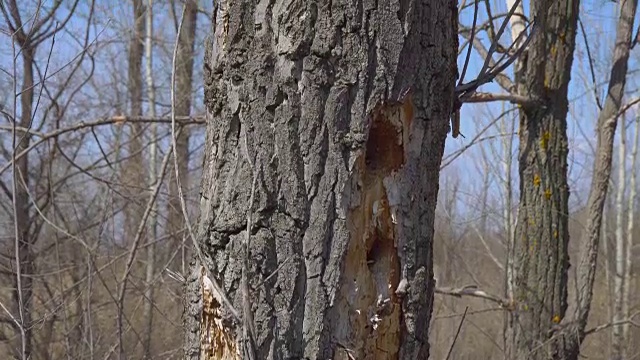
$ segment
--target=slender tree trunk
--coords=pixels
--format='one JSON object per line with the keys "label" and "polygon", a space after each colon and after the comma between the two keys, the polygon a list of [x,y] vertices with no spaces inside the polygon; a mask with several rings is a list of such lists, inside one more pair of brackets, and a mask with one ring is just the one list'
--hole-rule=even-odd
{"label": "slender tree trunk", "polygon": [[[523,1],[521,1],[516,4],[516,0],[506,0],[508,10],[512,8],[515,4],[516,8],[514,11],[513,15],[509,20],[511,27],[511,31],[512,41],[516,41],[522,33],[526,31],[526,26]],[[523,76],[523,72],[525,63],[519,59],[516,59],[514,63],[514,67],[516,71],[516,78]],[[521,37],[520,43],[515,44],[514,48],[519,48],[521,44],[525,39],[525,37]]]}
{"label": "slender tree trunk", "polygon": [[[637,184],[637,163],[638,149],[640,145],[640,117],[636,117],[635,124],[635,128],[632,148],[630,160],[631,167],[629,185],[629,190],[627,210],[627,227],[626,240],[625,267],[625,279],[627,279],[625,290],[623,306],[623,312],[627,318],[631,315],[630,308],[631,300],[631,281],[633,278],[632,268],[633,264],[632,257],[632,250],[634,245],[635,217],[637,214],[635,208],[638,199]],[[623,337],[626,342],[626,346],[630,345],[630,324],[623,324]]]}
{"label": "slender tree trunk", "polygon": [[[501,132],[509,134],[509,136],[504,138],[502,143],[504,162],[502,168],[504,172],[503,190],[504,192],[503,214],[507,253],[505,277],[506,284],[505,289],[506,295],[509,299],[513,298],[514,286],[514,270],[513,265],[514,253],[514,230],[515,226],[512,213],[514,204],[513,199],[513,181],[512,177],[513,161],[512,157],[514,144],[514,129],[513,120],[506,120],[500,120],[501,128]],[[507,121],[512,125],[507,127]]]}
{"label": "slender tree trunk", "polygon": [[[618,323],[626,317],[624,313],[625,289],[628,285],[628,279],[624,277],[626,272],[625,267],[625,248],[624,223],[624,215],[626,184],[626,132],[623,120],[620,132],[620,144],[618,148],[618,176],[616,194],[616,201],[615,205],[616,213],[615,242],[615,265],[614,288],[614,303],[613,322]],[[619,360],[625,358],[625,344],[622,324],[612,326],[612,359]]]}
{"label": "slender tree trunk", "polygon": [[[186,8],[183,23],[178,38],[178,50],[176,58],[176,80],[175,89],[176,93],[175,116],[189,116],[191,112],[191,100],[193,92],[192,87],[195,37],[197,22],[197,0],[188,0],[185,4]],[[182,239],[188,238],[184,229],[184,216],[182,212],[175,174],[175,170],[171,170],[169,180],[169,190],[171,197],[168,212],[168,230],[173,236],[173,248],[181,247],[181,259],[185,258],[185,247]],[[189,152],[189,128],[185,126],[180,128],[176,135],[176,154],[178,161],[181,187],[188,187],[190,157]]]}
{"label": "slender tree trunk", "polygon": [[519,93],[543,101],[543,106],[525,107],[521,110],[520,149],[520,167],[521,197],[516,235],[517,258],[516,289],[516,300],[518,307],[512,314],[507,331],[511,337],[507,351],[507,359],[578,359],[592,300],[603,211],[610,179],[614,136],[623,96],[637,0],[622,0],[621,15],[617,27],[616,39],[607,98],[598,118],[597,144],[594,165],[594,172],[587,207],[587,221],[578,268],[576,303],[572,312],[567,314],[568,231],[567,224],[568,209],[566,116],[567,110],[567,91],[574,48],[579,2],[568,1],[539,1],[532,3],[532,13],[538,21],[541,32],[532,42],[525,67],[518,80]]}
{"label": "slender tree trunk", "polygon": [[520,111],[520,152],[519,157],[520,199],[514,244],[514,260],[515,276],[514,293],[517,309],[511,313],[507,326],[507,359],[548,359],[555,356],[559,359],[563,357],[563,350],[555,343],[549,341],[552,327],[564,318],[567,307],[567,274],[569,266],[568,249],[568,201],[567,166],[568,142],[566,133],[568,104],[567,94],[572,63],[579,6],[579,0],[542,1],[531,2],[531,15],[536,18],[538,30],[522,60],[522,70],[516,73],[519,94],[540,100],[544,105],[522,107]]}
{"label": "slender tree trunk", "polygon": [[[601,229],[601,237],[602,241],[600,246],[602,247],[602,253],[604,257],[605,267],[605,277],[607,292],[607,299],[606,303],[607,315],[607,319],[613,321],[613,299],[615,295],[613,291],[612,264],[609,246],[609,222],[608,217],[610,212],[609,205],[606,201],[603,210],[603,217]],[[611,358],[612,352],[612,330],[609,334],[609,341],[607,341],[607,350],[606,354]]]}
{"label": "slender tree trunk", "polygon": [[[433,302],[432,245],[440,163],[444,149],[456,72],[457,32],[456,2],[353,2],[281,0],[259,2],[240,0],[216,3],[214,38],[207,48],[205,60],[205,102],[208,113],[206,153],[197,241],[207,255],[206,264],[239,310],[247,306],[252,315],[257,359],[427,359],[429,354],[428,328]],[[226,325],[228,332],[217,331],[216,313],[198,309],[199,271],[195,266],[187,284],[186,333],[186,358],[197,359],[201,350],[207,358],[223,358],[211,352],[211,341],[225,340],[232,355],[240,352],[243,331],[238,323]],[[246,292],[240,287],[242,273],[248,281]]]}
{"label": "slender tree trunk", "polygon": [[[149,223],[149,230],[146,256],[145,291],[145,301],[143,311],[143,317],[145,320],[143,351],[145,359],[152,359],[151,352],[153,328],[154,281],[156,260],[156,247],[155,242],[157,238],[158,222],[158,210],[157,201],[153,202]],[[146,78],[149,116],[155,119],[155,91],[153,73],[153,0],[147,0],[147,10],[145,16],[146,29],[145,44],[146,72]],[[151,186],[154,186],[158,180],[157,167],[158,124],[154,122],[151,126],[151,136],[149,170],[149,178]]]}
{"label": "slender tree trunk", "polygon": [[[602,222],[602,215],[605,204],[611,177],[614,138],[623,99],[625,86],[637,4],[637,0],[622,0],[620,4],[621,13],[617,25],[614,51],[606,100],[598,117],[597,143],[593,171],[593,176],[587,206],[587,222],[582,241],[582,252],[578,268],[577,291],[577,303],[567,332],[565,348],[575,348],[577,353],[585,335],[585,331],[591,306]],[[572,359],[578,359],[576,354]]]}
{"label": "slender tree trunk", "polygon": [[[23,156],[16,160],[14,177],[15,185],[14,190],[16,232],[17,242],[17,252],[20,263],[20,271],[16,274],[14,291],[13,295],[16,308],[13,314],[18,314],[23,333],[15,338],[20,343],[15,348],[21,350],[22,359],[29,359],[32,355],[33,336],[32,321],[32,307],[34,268],[33,244],[34,240],[30,234],[30,220],[29,213],[30,203],[28,192],[30,182],[29,169],[29,156]],[[31,128],[33,115],[34,89],[34,57],[37,49],[26,38],[20,45],[22,57],[22,86],[20,98],[21,113],[19,123],[22,128]],[[16,134],[15,154],[20,153],[29,147],[31,138],[29,134]]]}
{"label": "slender tree trunk", "polygon": [[[142,148],[142,124],[132,122],[128,139],[128,158],[123,167],[121,176],[126,187],[123,193],[127,195],[124,216],[124,237],[123,246],[133,242],[136,235],[137,228],[141,222],[144,210],[142,205],[145,201],[140,191],[146,187]],[[130,116],[142,116],[143,112],[142,105],[143,80],[142,71],[142,59],[144,51],[145,24],[143,0],[133,0],[133,9],[134,27],[130,38],[128,60],[128,82],[130,98]],[[123,292],[122,303],[118,303],[117,323],[119,359],[126,359],[126,347],[124,334],[125,330],[123,321],[124,315],[126,292]],[[125,291],[127,286],[126,281],[118,285]]]}
{"label": "slender tree trunk", "polygon": [[[513,301],[515,297],[515,265],[516,258],[515,237],[515,233],[518,216],[513,219],[512,213],[513,201],[513,186],[512,175],[513,161],[512,157],[513,145],[513,134],[503,142],[504,154],[506,161],[504,168],[505,176],[504,192],[506,196],[504,213],[505,221],[505,230],[507,238],[507,250],[505,283],[505,291],[507,299]],[[516,6],[513,15],[510,19],[512,41],[515,42],[526,29],[523,3],[521,1],[516,4],[516,0],[506,0],[507,6],[510,9]],[[523,73],[526,63],[520,57],[514,61],[514,66],[516,74],[516,84],[522,84],[524,75]],[[504,316],[505,328],[508,327],[509,316]],[[505,344],[509,342],[506,330],[503,337]],[[514,44],[514,48],[519,48],[521,44]],[[513,132],[515,126],[511,125],[510,131]],[[500,124],[504,124],[506,120],[502,119]]]}
{"label": "slender tree trunk", "polygon": [[[146,182],[140,180],[145,179],[142,142],[142,127],[140,123],[132,122],[130,128],[127,150],[128,150],[128,158],[124,167],[123,181],[126,187],[125,192],[128,198],[124,200],[129,202],[125,212],[125,238],[124,245],[133,240],[137,228],[142,218],[144,198],[141,194]],[[133,0],[133,6],[134,28],[130,39],[128,59],[128,81],[130,100],[130,116],[143,116],[143,76],[142,63],[144,51],[145,24],[143,0]]]}

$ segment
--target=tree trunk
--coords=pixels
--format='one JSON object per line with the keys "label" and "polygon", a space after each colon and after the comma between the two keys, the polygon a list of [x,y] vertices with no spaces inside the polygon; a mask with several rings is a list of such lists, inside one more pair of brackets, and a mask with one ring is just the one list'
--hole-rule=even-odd
{"label": "tree trunk", "polygon": [[[19,318],[22,336],[16,337],[20,344],[14,348],[21,349],[21,359],[29,359],[32,355],[33,335],[32,316],[34,265],[33,244],[36,240],[30,233],[30,201],[28,191],[30,182],[29,169],[29,157],[25,155],[16,160],[14,176],[14,197],[15,235],[17,239],[17,244],[16,254],[20,264],[16,269],[15,285],[13,294],[16,307],[14,314],[19,314]],[[31,128],[33,115],[34,89],[34,57],[37,50],[30,40],[25,40],[20,45],[23,63],[22,70],[22,91],[20,97],[21,114],[19,123],[22,128]],[[17,133],[14,154],[18,154],[27,149],[30,144],[31,137],[28,133],[23,134]]]}
{"label": "tree trunk", "polygon": [[[121,175],[124,188],[122,193],[126,196],[125,200],[124,215],[123,247],[130,243],[133,244],[137,235],[137,229],[142,220],[145,200],[142,191],[146,186],[142,148],[142,126],[139,122],[130,123],[130,130],[128,140],[128,157],[123,166]],[[129,42],[128,65],[128,81],[130,100],[130,116],[142,116],[143,112],[142,104],[143,88],[142,61],[144,49],[145,28],[144,7],[142,0],[133,0],[133,13],[134,27]],[[123,278],[123,282],[117,285],[122,288],[117,292],[122,293],[121,302],[117,304],[118,308],[117,317],[118,347],[119,359],[126,359],[125,329],[124,314],[127,279]]]}
{"label": "tree trunk", "polygon": [[567,307],[567,272],[569,267],[568,248],[568,201],[567,166],[568,144],[566,131],[568,104],[567,94],[573,55],[579,6],[579,1],[571,0],[537,1],[531,3],[531,13],[537,22],[538,30],[521,62],[523,69],[515,74],[519,94],[539,100],[544,104],[520,108],[520,143],[519,165],[520,185],[520,201],[514,243],[515,290],[514,295],[519,308],[511,313],[507,326],[507,359],[548,359],[554,356],[561,356],[562,352],[554,342],[549,342],[552,327],[564,318]]}
{"label": "tree trunk", "polygon": [[620,322],[627,317],[624,313],[624,302],[629,279],[625,277],[626,271],[625,267],[626,251],[630,251],[630,249],[625,249],[624,221],[625,195],[627,189],[626,180],[626,166],[627,148],[624,121],[620,131],[620,143],[618,149],[618,175],[615,207],[616,211],[615,244],[615,265],[614,288],[614,304],[613,323],[620,323],[612,327],[612,359],[617,360],[625,359],[625,343],[623,331],[623,326]]}
{"label": "tree trunk", "polygon": [[[457,25],[457,2],[351,2],[290,0],[262,1],[239,1],[216,2],[213,42],[207,45],[205,60],[205,102],[208,113],[206,151],[197,241],[208,259],[204,260],[238,310],[249,304],[257,359],[427,359],[429,353],[428,328],[433,302],[432,252],[433,228],[439,175],[456,77]],[[198,308],[201,277],[195,260],[192,275],[187,282],[185,358],[223,359],[221,341],[227,342],[228,358],[239,358],[243,332],[238,322],[226,326],[231,332],[216,331],[217,324]],[[242,296],[241,274],[247,274],[249,296]]]}
{"label": "tree trunk", "polygon": [[532,41],[524,71],[518,74],[519,93],[543,101],[543,106],[521,109],[520,150],[521,198],[516,236],[517,257],[516,294],[517,309],[511,315],[507,330],[511,338],[507,351],[508,359],[578,359],[581,345],[584,338],[592,298],[603,211],[610,179],[614,137],[623,97],[637,0],[623,0],[618,24],[610,78],[606,100],[598,116],[597,144],[594,162],[593,177],[587,205],[587,223],[581,246],[582,250],[577,271],[576,302],[571,313],[566,314],[567,304],[568,243],[569,239],[567,224],[568,209],[566,116],[567,110],[567,91],[574,48],[579,2],[565,0],[556,2],[542,1],[534,2],[532,11],[543,31]]}
{"label": "tree trunk", "polygon": [[[124,246],[133,240],[144,211],[143,206],[145,200],[140,191],[145,188],[145,178],[142,141],[142,123],[132,122],[130,128],[128,143],[128,158],[123,169],[123,175],[127,205],[125,214],[125,237]],[[129,44],[128,65],[128,82],[130,99],[130,116],[143,116],[143,84],[142,61],[144,51],[145,23],[144,14],[145,10],[142,0],[133,0],[133,7],[134,27]]]}
{"label": "tree trunk", "polygon": [[[631,291],[633,276],[635,275],[632,270],[633,264],[633,260],[632,256],[633,252],[635,231],[635,218],[637,215],[635,208],[638,200],[637,181],[637,176],[638,168],[637,163],[638,149],[640,145],[640,118],[636,116],[635,123],[635,127],[630,160],[630,170],[629,190],[627,210],[627,225],[626,240],[625,267],[625,275],[626,283],[623,306],[623,312],[627,318],[632,315],[630,310],[634,300],[631,296]],[[631,333],[630,323],[623,324],[623,336],[626,340],[628,345],[630,345]],[[633,349],[629,347],[627,353],[633,353]]]}
{"label": "tree trunk", "polygon": [[[143,310],[143,317],[145,321],[145,325],[143,333],[143,349],[144,359],[152,359],[152,353],[154,302],[154,283],[156,260],[156,241],[158,233],[158,203],[155,199],[152,206],[149,222],[149,233],[147,238],[145,280],[145,290],[144,294],[145,300]],[[155,91],[153,71],[153,19],[154,15],[153,8],[153,0],[146,0],[146,6],[145,21],[146,33],[145,37],[146,79],[148,103],[148,111],[149,117],[156,118],[155,103]],[[157,122],[151,125],[150,153],[148,171],[150,185],[154,186],[159,179],[157,165],[157,150],[159,139]]]}
{"label": "tree trunk", "polygon": [[[578,269],[577,288],[577,304],[573,315],[571,319],[573,324],[567,332],[565,348],[574,348],[576,354],[585,336],[585,331],[591,306],[602,222],[602,215],[605,204],[610,182],[615,132],[622,107],[628,67],[637,4],[637,0],[622,0],[620,6],[621,11],[616,28],[616,36],[607,94],[603,107],[598,116],[596,153],[594,158],[593,175],[587,206],[587,222],[581,245],[582,252]],[[578,359],[576,355],[571,358]]]}
{"label": "tree trunk", "polygon": [[[195,38],[197,21],[197,1],[190,0],[185,3],[185,12],[182,26],[178,35],[178,51],[176,55],[176,72],[175,77],[176,81],[175,88],[176,93],[175,116],[189,116],[191,112],[191,99],[193,92],[192,86]],[[168,209],[168,232],[173,235],[173,249],[182,248],[184,253],[184,245],[181,239],[185,238],[184,223],[184,217],[181,207],[175,174],[175,170],[170,170],[169,191],[171,196]],[[189,155],[189,126],[182,126],[176,135],[176,155],[178,159],[180,182],[183,188],[188,185]]]}

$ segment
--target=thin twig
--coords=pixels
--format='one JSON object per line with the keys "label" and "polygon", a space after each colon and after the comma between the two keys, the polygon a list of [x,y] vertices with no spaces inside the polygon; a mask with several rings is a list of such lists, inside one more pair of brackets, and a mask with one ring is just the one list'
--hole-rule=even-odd
{"label": "thin twig", "polygon": [[478,11],[479,5],[477,0],[474,3],[474,15],[469,43],[465,60],[458,84],[458,86],[462,85],[465,77],[470,59],[471,51],[476,32],[477,20]]}
{"label": "thin twig", "polygon": [[443,288],[439,287],[435,289],[435,293],[444,295],[448,295],[456,297],[461,297],[466,296],[479,298],[491,301],[496,303],[502,307],[507,309],[511,307],[509,299],[504,299],[494,295],[489,294],[484,291],[480,290],[476,285],[468,285],[458,288]]}
{"label": "thin twig", "polygon": [[[172,119],[163,118],[137,117],[114,116],[109,118],[102,119],[86,122],[83,121],[71,126],[55,130],[48,133],[44,133],[31,130],[25,127],[16,127],[16,131],[21,132],[25,132],[39,137],[38,141],[34,142],[15,156],[14,160],[0,168],[0,175],[10,168],[14,162],[26,155],[36,147],[48,140],[57,137],[66,133],[73,132],[85,128],[91,128],[95,126],[114,124],[118,124],[126,122],[131,122],[152,123],[156,122],[165,123],[170,123]],[[204,124],[204,117],[178,117],[175,121],[179,121],[183,123],[194,124]],[[12,126],[0,125],[0,130],[4,130],[13,131]]]}
{"label": "thin twig", "polygon": [[469,141],[470,142],[459,150],[453,153],[443,157],[440,169],[442,170],[453,162],[457,158],[474,145],[486,140],[491,139],[497,137],[493,135],[489,136],[483,138],[482,135],[490,129],[499,119],[516,110],[516,108],[514,108],[506,111],[495,119],[490,122],[490,123],[477,133],[475,137]]}
{"label": "thin twig", "polygon": [[128,278],[131,272],[132,266],[144,231],[146,227],[146,222],[152,211],[160,189],[162,186],[163,181],[172,151],[169,149],[164,158],[161,167],[160,173],[153,190],[151,197],[149,199],[142,218],[138,226],[135,237],[128,256],[123,274],[120,281],[121,285],[118,291],[118,297],[117,306],[119,307],[118,312],[118,325],[119,337],[118,346],[122,352],[123,341],[122,336],[122,320],[124,303],[124,299]]}
{"label": "thin twig", "polygon": [[635,327],[640,327],[640,323],[634,321],[634,318],[639,315],[640,315],[640,312],[635,312],[635,313],[628,317],[628,318],[618,321],[599,325],[591,329],[585,331],[585,336],[601,331],[614,326],[629,324]]}
{"label": "thin twig", "polygon": [[253,162],[249,153],[248,142],[248,135],[246,129],[244,133],[245,156],[253,175],[249,201],[247,211],[247,221],[245,242],[243,244],[243,259],[241,280],[243,304],[243,333],[245,348],[245,354],[249,360],[255,360],[256,354],[255,335],[253,317],[251,310],[251,300],[249,292],[248,276],[249,268],[249,254],[250,248],[253,207],[258,172]]}
{"label": "thin twig", "polygon": [[[529,43],[534,36],[537,28],[535,18],[528,26],[531,30],[529,35],[519,48],[512,54],[510,55],[510,51],[505,52],[505,56],[509,55],[509,57],[503,64],[497,65],[504,59],[504,55],[493,67],[489,67],[489,62],[484,61],[488,67],[481,69],[480,73],[476,79],[468,83],[456,87],[456,94],[460,94],[459,98],[461,102],[464,102],[466,98],[471,96],[477,88],[491,81],[500,74],[516,60],[527,47]],[[513,44],[515,44],[520,42],[525,35],[526,31],[523,31]],[[487,55],[489,60],[492,55],[492,50],[490,49]]]}
{"label": "thin twig", "polygon": [[598,91],[593,61],[593,57],[592,57],[589,44],[583,24],[581,19],[578,19],[578,21],[585,44],[589,67],[593,85],[594,95],[597,107],[601,112],[603,108]]}
{"label": "thin twig", "polygon": [[446,357],[446,360],[448,360],[449,359],[451,355],[456,342],[461,331],[462,326],[465,320],[468,309],[467,305],[463,314],[456,333],[448,353]]}
{"label": "thin twig", "polygon": [[497,41],[494,24],[493,25],[493,21],[497,19],[497,17],[494,17],[492,13],[490,4],[489,0],[484,0],[486,11],[488,26],[489,34],[489,38],[493,41]]}
{"label": "thin twig", "polygon": [[[520,44],[526,33],[524,30],[513,42],[502,57],[492,67],[493,55],[496,50],[498,42],[504,31],[509,20],[519,4],[520,0],[516,0],[504,21],[497,35],[486,54],[484,63],[476,79],[467,83],[456,86],[455,92],[462,103],[465,97],[469,96],[482,85],[490,82],[499,75],[519,57],[523,51],[527,48],[528,44],[534,36],[537,28],[535,19],[529,23],[527,28],[531,28],[529,35],[524,42],[520,45],[518,49],[513,52],[509,51],[517,44]],[[499,63],[506,58],[506,61],[502,64]]]}
{"label": "thin twig", "polygon": [[[490,307],[492,308],[487,308],[468,312],[467,315],[477,315],[485,313],[492,312],[500,311],[501,312],[505,310],[501,307]],[[437,320],[451,319],[452,318],[463,316],[465,314],[456,313],[452,313],[452,314],[437,316],[434,317],[434,321]]]}
{"label": "thin twig", "polygon": [[256,287],[259,287],[265,284],[266,283],[277,274],[292,257],[290,256],[289,256],[269,275],[262,281],[259,283],[258,283]]}
{"label": "thin twig", "polygon": [[23,360],[26,360],[26,336],[24,320],[23,296],[22,281],[20,241],[21,237],[18,209],[17,192],[17,170],[16,165],[17,135],[16,131],[17,119],[17,83],[16,40],[12,38],[13,62],[13,88],[14,92],[13,103],[13,116],[14,120],[12,123],[13,128],[12,133],[12,160],[11,164],[12,174],[12,201],[14,216],[14,231],[15,235],[14,242],[14,253],[16,265],[16,287],[18,302],[19,319],[20,319],[19,327],[21,339],[21,356]]}
{"label": "thin twig", "polygon": [[[488,56],[485,59],[484,63],[480,71],[478,78],[482,78],[486,73],[489,68],[489,63],[492,58],[493,54],[496,50],[498,45],[498,42],[505,30],[510,18],[512,17],[519,4],[521,0],[516,0],[514,4],[503,21],[499,30],[494,39],[492,39],[491,45],[488,52]],[[514,40],[513,43],[517,43],[517,40]]]}
{"label": "thin twig", "polygon": [[500,94],[480,92],[474,92],[460,100],[466,103],[480,103],[485,102],[504,101],[508,101],[514,104],[524,105],[525,106],[534,104],[536,102],[534,100],[528,97],[516,94]]}

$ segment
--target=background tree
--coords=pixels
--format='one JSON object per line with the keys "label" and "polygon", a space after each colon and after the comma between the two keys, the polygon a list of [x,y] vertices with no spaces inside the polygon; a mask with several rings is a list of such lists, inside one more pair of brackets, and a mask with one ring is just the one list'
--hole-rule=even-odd
{"label": "background tree", "polygon": [[[532,3],[531,16],[539,26],[540,36],[534,36],[526,55],[514,69],[517,87],[511,85],[509,79],[501,78],[499,84],[509,95],[484,94],[483,99],[505,98],[520,104],[520,198],[514,255],[508,255],[514,265],[515,277],[511,277],[507,266],[507,297],[481,296],[502,305],[510,318],[507,327],[506,349],[508,358],[576,358],[586,336],[612,325],[603,325],[588,330],[587,323],[594,293],[599,235],[604,201],[611,170],[612,138],[618,117],[636,101],[622,104],[633,25],[635,2],[622,2],[607,94],[603,106],[596,91],[595,103],[599,106],[598,144],[592,147],[594,154],[594,175],[586,212],[582,243],[573,242],[585,252],[579,257],[576,276],[576,299],[567,315],[567,296],[569,287],[569,218],[571,213],[568,198],[569,179],[567,161],[570,145],[566,132],[568,101],[562,99],[568,96],[569,79],[575,34],[577,30],[577,5],[574,1],[566,4],[554,2],[562,11],[556,9],[543,2]],[[479,296],[482,292],[462,289],[440,291],[446,294]],[[525,29],[513,17],[511,23],[514,36]],[[586,49],[593,79],[595,70],[588,43]],[[630,315],[617,321],[620,327],[634,319]],[[486,54],[481,42],[472,42],[480,54]],[[550,20],[549,14],[568,17],[560,21]],[[483,25],[485,30],[491,36],[491,25]],[[546,184],[542,175],[546,170],[549,180]],[[514,2],[509,2],[508,6],[515,9]],[[560,147],[552,151],[551,145]],[[561,229],[566,229],[564,238]],[[522,12],[520,18],[527,19]]]}
{"label": "background tree", "polygon": [[[54,36],[69,21],[78,2],[72,2],[70,12],[59,22],[53,20],[60,6],[60,1],[49,8],[37,8],[34,20],[28,25],[15,1],[2,2],[1,9],[8,30],[12,33],[14,70],[13,83],[14,92],[13,103],[13,112],[3,112],[12,124],[11,156],[11,187],[3,187],[7,196],[12,199],[14,232],[13,256],[6,254],[5,258],[13,259],[11,270],[15,273],[12,296],[14,306],[10,309],[15,315],[10,323],[19,335],[15,337],[21,346],[14,346],[16,356],[23,358],[31,358],[33,351],[33,299],[35,267],[34,260],[35,244],[40,224],[31,221],[33,217],[30,189],[33,183],[28,155],[20,156],[15,155],[26,151],[31,146],[31,134],[29,130],[33,127],[36,108],[36,53],[41,44]],[[22,82],[19,93],[17,84],[19,80],[16,75],[18,57],[22,61],[21,74]],[[46,75],[47,68],[43,71]],[[17,103],[19,98],[19,110]],[[16,130],[19,126],[21,131]]]}
{"label": "background tree", "polygon": [[[552,124],[527,122],[527,110],[521,111],[521,133],[520,166],[521,196],[516,242],[518,260],[516,283],[516,300],[524,311],[516,312],[509,325],[514,335],[515,354],[520,358],[547,358],[551,355],[561,359],[577,359],[584,339],[593,293],[603,210],[611,174],[614,135],[622,104],[637,1],[627,0],[621,3],[620,19],[617,26],[616,42],[607,94],[603,107],[598,116],[598,137],[594,162],[594,174],[587,204],[587,222],[582,245],[583,251],[578,266],[576,302],[573,313],[566,317],[567,301],[568,248],[569,234],[567,225],[568,203],[568,193],[566,163],[566,117],[561,117],[562,113],[566,114],[566,103],[546,103],[550,111],[560,111]],[[569,12],[570,22],[555,22],[571,28],[560,27],[551,33],[552,38],[566,40],[564,55],[570,67],[577,20],[577,6]],[[559,68],[555,64],[543,72],[538,69],[538,76],[529,75],[526,84],[529,88],[547,91],[549,86],[554,87],[554,73]],[[561,44],[552,41],[548,50],[552,60],[554,55],[564,53],[560,49]],[[566,98],[566,90],[553,95],[554,99]],[[568,77],[555,85],[567,89]],[[528,56],[537,56],[533,46]],[[536,71],[529,64],[527,71]],[[564,68],[564,73],[569,74],[569,68]],[[540,55],[545,54],[540,46]],[[552,179],[560,174],[562,178]],[[552,143],[559,148],[553,149]]]}
{"label": "background tree", "polygon": [[507,357],[517,359],[545,359],[552,357],[562,358],[562,345],[542,346],[553,334],[549,331],[564,318],[567,307],[567,288],[569,261],[568,250],[569,235],[568,218],[569,214],[567,164],[568,146],[566,118],[568,109],[568,87],[573,59],[579,7],[579,1],[536,1],[531,3],[531,13],[541,28],[539,35],[534,37],[528,50],[520,73],[516,73],[517,93],[538,100],[540,104],[522,107],[520,111],[519,142],[520,146],[519,157],[520,194],[518,217],[514,242],[514,266],[515,270],[514,299],[518,309],[512,313],[508,324]]}
{"label": "background tree", "polygon": [[[169,81],[172,58],[171,50],[176,34],[166,5],[160,3],[153,18],[153,79],[160,90],[154,100],[145,87],[141,74],[129,74],[127,63],[131,36],[139,23],[131,16],[132,2],[106,5],[100,2],[1,2],[3,13],[0,28],[4,41],[0,42],[2,83],[17,84],[14,92],[9,87],[1,88],[2,122],[0,126],[0,181],[5,199],[0,202],[1,242],[0,341],[0,352],[13,354],[17,358],[45,359],[56,358],[106,358],[122,353],[124,357],[175,358],[182,342],[173,335],[180,330],[180,312],[175,306],[180,297],[179,274],[167,272],[167,262],[179,262],[181,249],[168,246],[167,213],[168,183],[159,170],[158,194],[152,204],[157,204],[158,233],[143,231],[139,237],[136,231],[147,227],[141,219],[157,184],[146,180],[146,174],[152,172],[150,146],[155,143],[160,157],[168,159],[167,150],[170,118],[166,116],[170,101]],[[24,192],[28,210],[29,244],[29,262],[16,273],[14,243],[21,241],[12,230],[16,213],[12,205],[11,172],[14,155],[17,164],[28,158],[26,174],[17,173],[19,190]],[[33,50],[32,73],[24,71],[19,39],[19,30],[30,36],[41,36]],[[134,116],[127,110],[130,100],[127,76],[140,78],[138,106],[140,113]],[[19,100],[31,91],[33,96],[30,120],[26,125],[13,121],[23,110]],[[159,264],[150,272],[145,250],[159,244]],[[177,120],[183,127],[201,123],[202,119],[179,116]],[[11,145],[15,127],[16,140],[29,139],[29,144],[14,151]],[[192,129],[192,143],[196,150],[201,143],[202,131]],[[26,93],[19,88],[27,73],[34,77]],[[151,138],[149,129],[153,123],[158,125],[158,139]],[[198,16],[206,21],[207,6],[198,9]],[[140,161],[137,167],[130,167],[131,153]],[[129,127],[139,128],[139,135],[130,137]],[[153,287],[160,288],[162,296],[149,295]],[[125,217],[123,208],[140,210]],[[138,53],[140,64],[152,56]],[[202,32],[192,41],[202,45]],[[153,106],[161,109],[158,117],[151,113]],[[130,151],[131,142],[138,142],[138,150]],[[21,26],[15,26],[14,17],[20,15]],[[30,317],[21,324],[20,312]],[[143,311],[142,303],[150,305],[151,311]],[[121,327],[116,324],[119,312],[122,316]],[[31,30],[35,24],[42,27],[36,33]],[[153,317],[152,332],[146,331]],[[194,194],[186,191],[185,196],[189,200]],[[45,30],[56,35],[45,36]]]}
{"label": "background tree", "polygon": [[[194,58],[194,50],[197,20],[197,1],[190,0],[185,2],[184,20],[178,37],[175,75],[176,79],[175,88],[176,95],[175,116],[190,117],[192,106]],[[184,218],[181,208],[180,199],[175,178],[175,171],[170,171],[169,186],[170,200],[168,204],[168,217],[169,231],[174,239],[174,247],[182,247],[181,258],[183,264],[185,261],[185,243],[181,240],[188,238],[184,223]],[[189,176],[190,152],[189,145],[190,131],[188,126],[180,126],[176,136],[176,155],[178,159],[180,179],[181,185],[192,189],[192,182],[188,182]],[[173,11],[172,16],[176,24],[180,21],[178,11]],[[189,248],[192,243],[186,243]],[[172,8],[176,5],[172,3]]]}

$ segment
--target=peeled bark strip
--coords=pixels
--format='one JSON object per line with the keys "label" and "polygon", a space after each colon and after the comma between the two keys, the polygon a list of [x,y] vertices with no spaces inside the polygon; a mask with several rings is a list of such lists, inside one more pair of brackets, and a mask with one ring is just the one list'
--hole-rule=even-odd
{"label": "peeled bark strip", "polygon": [[[205,63],[205,101],[209,114],[198,239],[205,253],[213,259],[212,270],[238,310],[242,308],[240,285],[248,203],[253,175],[257,171],[249,263],[249,277],[258,359],[428,359],[428,328],[433,301],[432,250],[434,213],[438,189],[439,168],[444,148],[456,74],[457,32],[456,3],[409,1],[341,1],[267,0],[255,2],[243,0],[218,3],[213,42],[207,46]],[[192,354],[200,327],[189,325],[203,316],[193,295],[187,295],[187,348]],[[191,292],[198,288],[193,277],[188,286]],[[239,328],[224,330],[242,334]]]}

